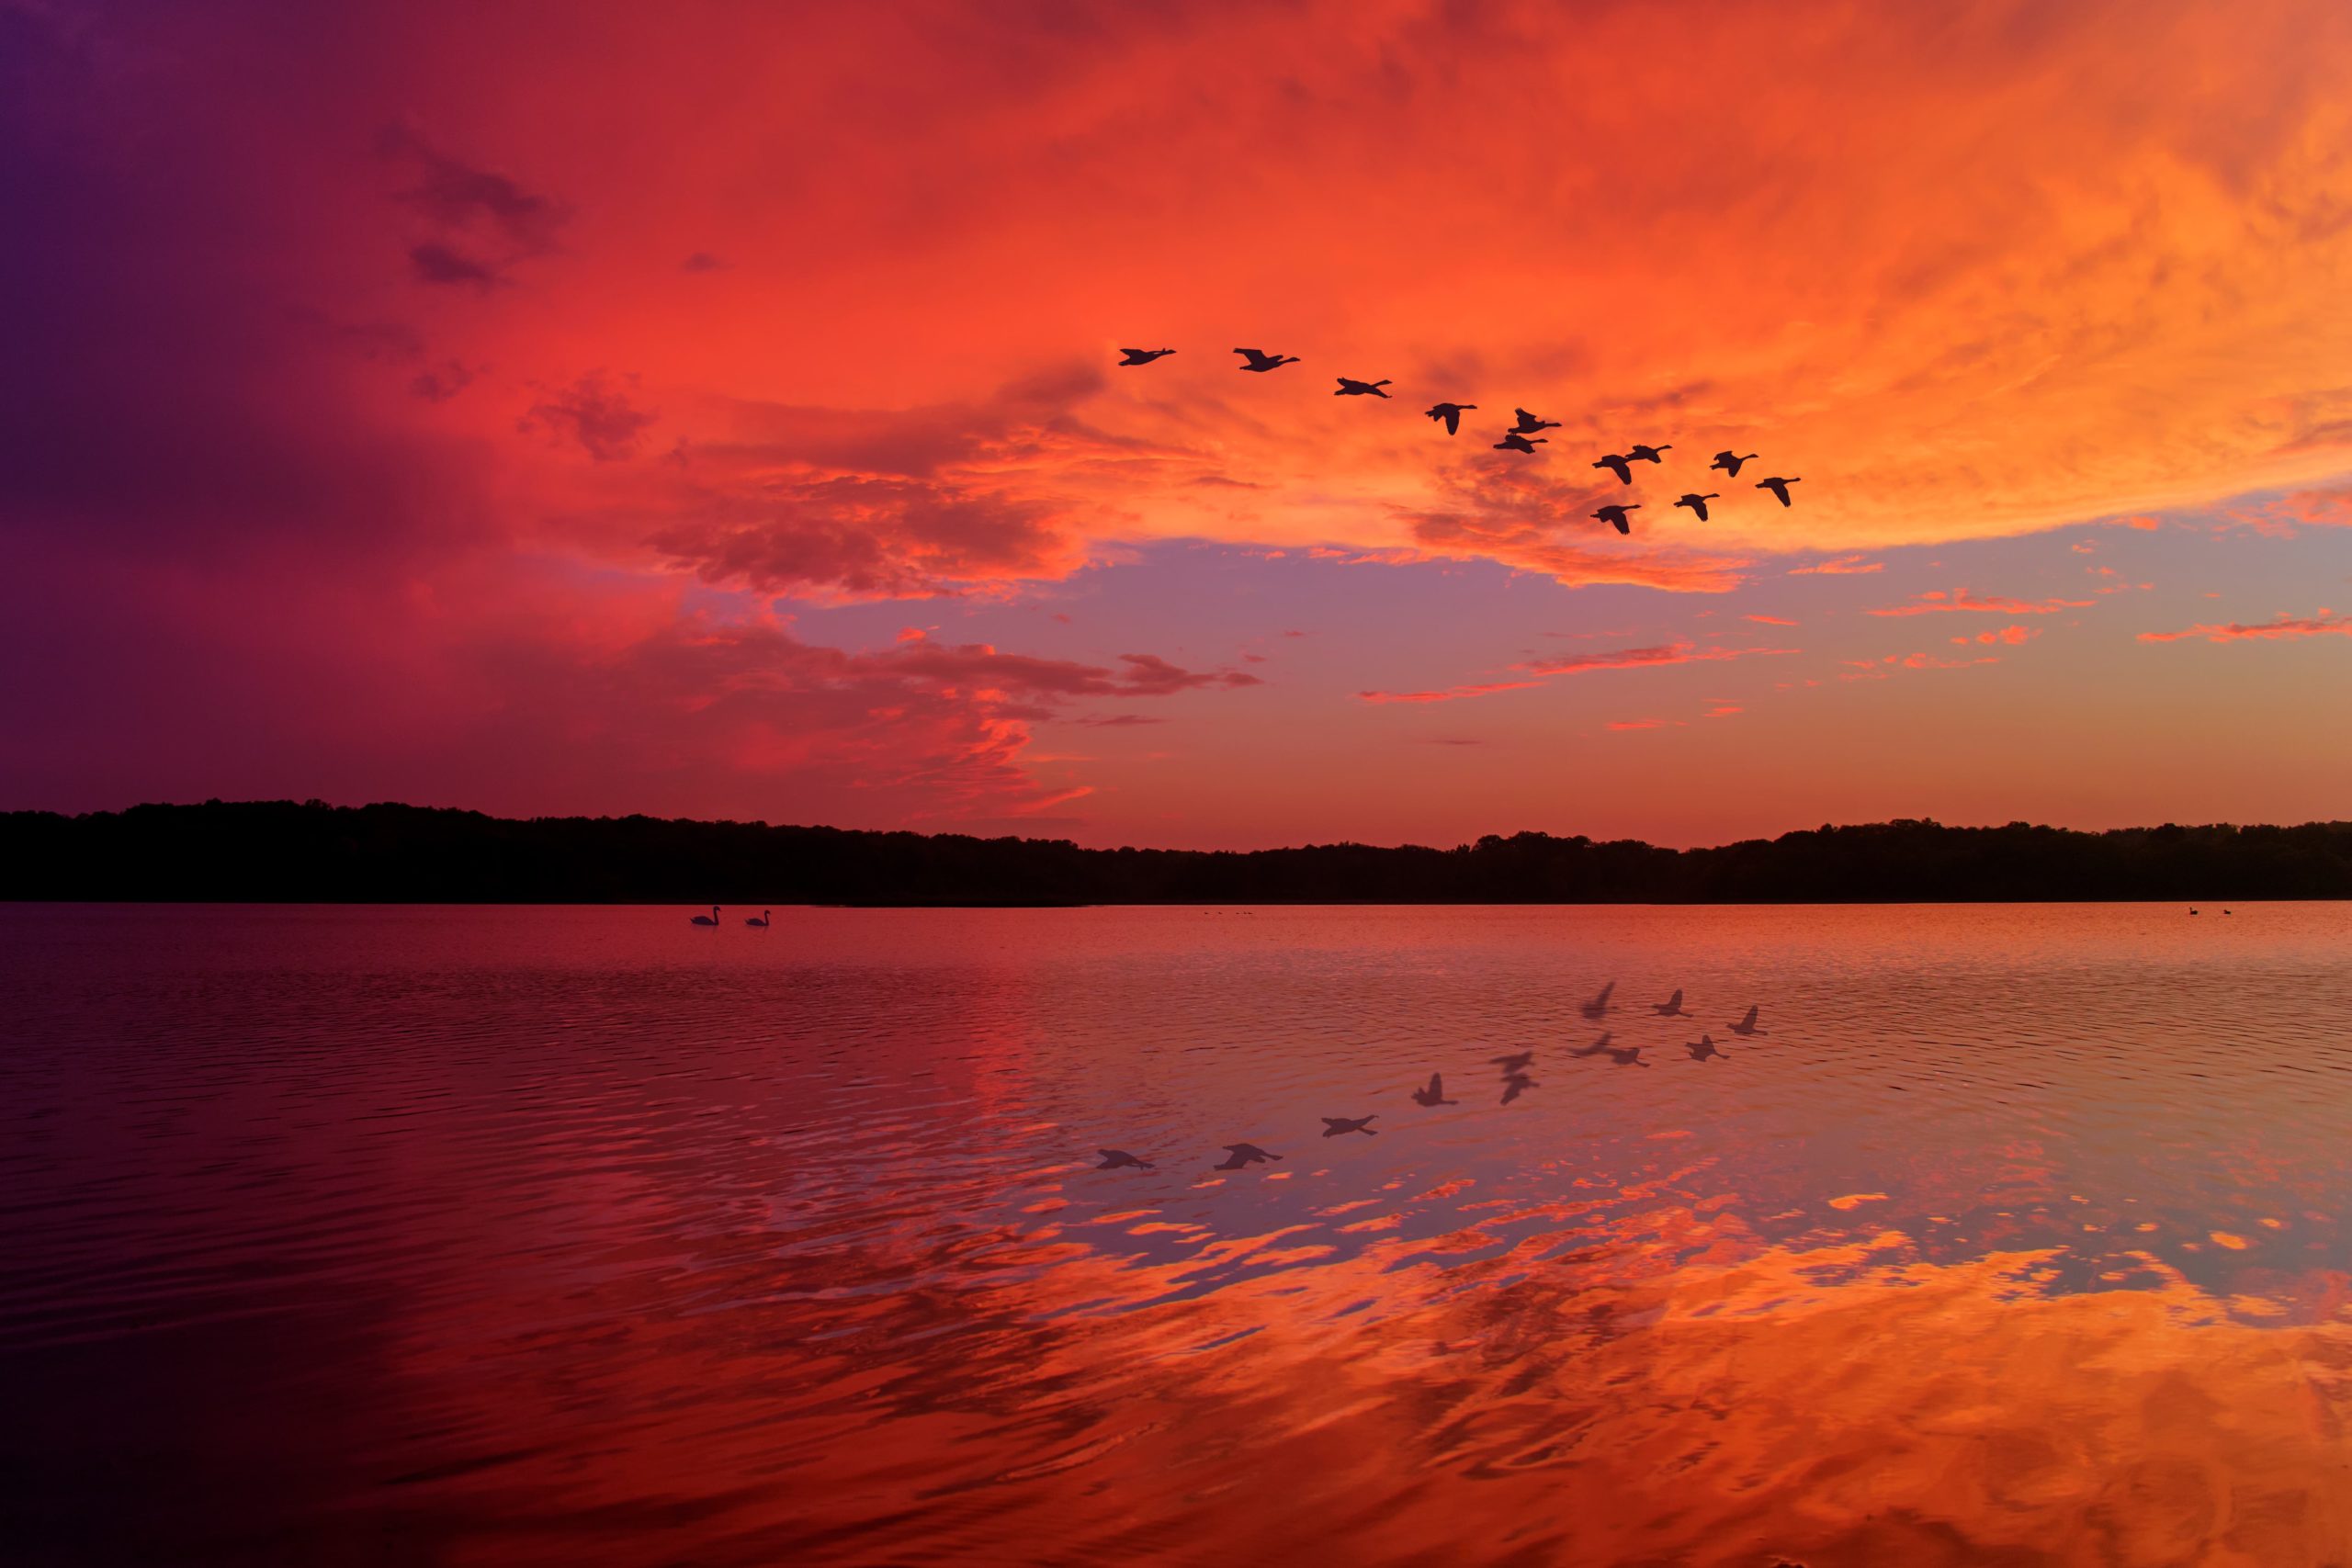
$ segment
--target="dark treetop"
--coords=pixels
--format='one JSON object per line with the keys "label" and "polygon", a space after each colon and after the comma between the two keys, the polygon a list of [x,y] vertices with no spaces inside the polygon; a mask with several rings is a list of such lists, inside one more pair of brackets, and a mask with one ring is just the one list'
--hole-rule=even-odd
{"label": "dark treetop", "polygon": [[215,801],[71,817],[35,812],[0,813],[0,897],[21,899],[408,902],[665,902],[757,907],[799,903],[938,905],[1630,902],[1787,902],[2290,899],[2352,897],[2352,822],[2294,827],[2171,826],[2088,833],[2027,825],[1970,829],[1913,820],[1819,829],[1689,852],[1526,832],[1445,850],[1341,843],[1247,852],[1083,849],[1067,841],[633,818],[504,819],[452,808]]}

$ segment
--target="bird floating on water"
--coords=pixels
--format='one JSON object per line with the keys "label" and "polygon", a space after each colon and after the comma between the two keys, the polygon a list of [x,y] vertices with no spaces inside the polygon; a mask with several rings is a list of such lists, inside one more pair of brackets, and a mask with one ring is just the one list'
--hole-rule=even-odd
{"label": "bird floating on water", "polygon": [[1514,431],[1506,433],[1501,441],[1495,444],[1495,450],[1508,449],[1524,453],[1532,453],[1535,445],[1545,444],[1548,438],[1535,437],[1532,440],[1528,437]]}
{"label": "bird floating on water", "polygon": [[1716,454],[1709,468],[1724,470],[1731,478],[1736,478],[1743,463],[1756,458],[1756,454],[1738,455],[1727,449]]}
{"label": "bird floating on water", "polygon": [[1708,521],[1709,514],[1706,502],[1719,498],[1718,492],[1687,492],[1672,503],[1675,507],[1688,508],[1693,511],[1700,521]]}
{"label": "bird floating on water", "polygon": [[1271,355],[1254,348],[1237,348],[1232,351],[1243,356],[1247,363],[1238,368],[1247,371],[1264,373],[1278,368],[1283,365],[1298,362],[1297,356],[1275,355]]}
{"label": "bird floating on water", "polygon": [[1633,510],[1640,510],[1640,503],[1623,504],[1611,503],[1601,506],[1590,515],[1596,518],[1609,523],[1622,535],[1630,535],[1630,522],[1627,514]]}
{"label": "bird floating on water", "polygon": [[1254,1163],[1282,1159],[1283,1156],[1266,1151],[1256,1145],[1246,1142],[1224,1146],[1229,1157],[1212,1168],[1227,1170],[1241,1169]]}
{"label": "bird floating on water", "polygon": [[1758,1036],[1766,1033],[1758,1027],[1758,1008],[1752,1004],[1743,1019],[1727,1026],[1732,1032],[1744,1036]]}
{"label": "bird floating on water", "polygon": [[1685,1048],[1694,1061],[1702,1061],[1712,1058],[1727,1059],[1712,1040],[1712,1035],[1703,1034],[1698,1043],[1685,1043]]}
{"label": "bird floating on water", "polygon": [[1661,1017],[1688,1017],[1692,1016],[1682,1009],[1684,991],[1678,987],[1665,1003],[1653,1004],[1653,1010]]}
{"label": "bird floating on water", "polygon": [[1352,1119],[1327,1117],[1321,1118],[1325,1124],[1324,1136],[1328,1138],[1351,1133],[1359,1133],[1368,1135],[1378,1135],[1367,1123],[1377,1118],[1375,1114]]}
{"label": "bird floating on water", "polygon": [[1148,349],[1123,348],[1119,351],[1125,357],[1119,362],[1122,367],[1131,367],[1146,365],[1175,352],[1172,348]]}
{"label": "bird floating on water", "polygon": [[1385,399],[1390,395],[1381,389],[1391,383],[1388,378],[1370,382],[1341,377],[1338,377],[1339,388],[1334,396],[1371,395]]}
{"label": "bird floating on water", "polygon": [[1755,488],[1770,490],[1785,508],[1791,504],[1786,486],[1801,481],[1801,477],[1780,478],[1776,477],[1767,479],[1758,483]]}
{"label": "bird floating on water", "polygon": [[1432,1072],[1427,1086],[1412,1090],[1412,1097],[1418,1103],[1425,1107],[1432,1107],[1459,1104],[1458,1101],[1444,1098],[1441,1073]]}
{"label": "bird floating on water", "polygon": [[690,924],[700,927],[717,927],[720,922],[718,919],[720,907],[713,906],[709,916],[696,915],[690,918]]}
{"label": "bird floating on water", "polygon": [[1606,468],[1611,469],[1623,483],[1630,484],[1632,479],[1629,459],[1624,455],[1606,455],[1589,465],[1597,468]]}
{"label": "bird floating on water", "polygon": [[745,918],[744,924],[748,927],[765,929],[772,925],[772,910],[763,910],[759,917]]}
{"label": "bird floating on water", "polygon": [[1462,404],[1442,400],[1425,411],[1426,416],[1434,421],[1442,421],[1450,436],[1458,433],[1461,413],[1476,409],[1477,405]]}
{"label": "bird floating on water", "polygon": [[1148,1169],[1155,1168],[1151,1163],[1125,1151],[1105,1148],[1097,1150],[1103,1156],[1101,1164],[1094,1168],[1099,1170],[1130,1168]]}

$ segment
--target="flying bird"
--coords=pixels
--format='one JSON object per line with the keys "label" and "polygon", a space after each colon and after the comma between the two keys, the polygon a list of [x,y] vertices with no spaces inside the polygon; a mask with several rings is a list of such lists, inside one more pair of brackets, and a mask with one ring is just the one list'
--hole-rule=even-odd
{"label": "flying bird", "polygon": [[1645,444],[1636,444],[1630,447],[1628,457],[1637,460],[1646,460],[1656,464],[1662,464],[1661,452],[1671,448],[1671,444],[1654,446]]}
{"label": "flying bird", "polygon": [[1371,395],[1385,399],[1390,395],[1380,389],[1391,382],[1386,378],[1372,383],[1342,377],[1338,377],[1339,388],[1334,396]]}
{"label": "flying bird", "polygon": [[690,918],[690,924],[700,927],[716,927],[720,923],[718,919],[719,906],[713,906],[710,916],[696,915]]}
{"label": "flying bird", "polygon": [[1212,1168],[1229,1170],[1241,1169],[1252,1164],[1283,1157],[1249,1143],[1224,1145],[1229,1157]]}
{"label": "flying bird", "polygon": [[1559,427],[1559,422],[1545,421],[1521,408],[1514,408],[1518,423],[1511,428],[1518,434],[1532,434],[1543,429]]}
{"label": "flying bird", "polygon": [[1506,1076],[1504,1091],[1499,1103],[1510,1104],[1528,1089],[1541,1086],[1522,1074],[1515,1073]]}
{"label": "flying bird", "polygon": [[1720,469],[1727,473],[1727,477],[1736,478],[1741,466],[1747,461],[1755,459],[1756,454],[1739,455],[1726,449],[1716,454],[1713,461],[1710,466],[1711,469]]}
{"label": "flying bird", "polygon": [[1663,1017],[1687,1017],[1693,1016],[1682,1010],[1683,991],[1678,987],[1665,1003],[1653,1004],[1653,1011]]}
{"label": "flying bird", "polygon": [[1786,486],[1800,481],[1800,477],[1783,478],[1775,477],[1765,479],[1758,483],[1755,488],[1770,490],[1785,508],[1791,504]]}
{"label": "flying bird", "polygon": [[1712,1058],[1727,1059],[1712,1040],[1711,1035],[1702,1034],[1701,1041],[1694,1043],[1685,1043],[1685,1048],[1693,1061],[1703,1061]]}
{"label": "flying bird", "polygon": [[1590,515],[1596,518],[1610,523],[1622,535],[1630,535],[1630,524],[1627,514],[1631,510],[1640,509],[1640,503],[1625,504],[1611,503],[1602,506]]}
{"label": "flying bird", "polygon": [[1366,1135],[1377,1135],[1375,1132],[1368,1126],[1369,1122],[1377,1118],[1375,1114],[1352,1119],[1326,1117],[1321,1118],[1325,1124],[1324,1136],[1328,1138],[1351,1133],[1361,1133]]}
{"label": "flying bird", "polygon": [[1175,352],[1172,348],[1151,349],[1124,348],[1119,351],[1124,356],[1119,363],[1123,367],[1131,367],[1146,365]]}
{"label": "flying bird", "polygon": [[1619,455],[1607,455],[1589,465],[1597,468],[1607,468],[1615,472],[1622,482],[1629,484],[1633,481],[1628,458]]}
{"label": "flying bird", "polygon": [[1238,368],[1244,370],[1261,373],[1271,371],[1285,364],[1298,362],[1297,355],[1270,355],[1256,348],[1237,348],[1231,351],[1245,357],[1247,363]]}
{"label": "flying bird", "polygon": [[1490,1059],[1491,1064],[1501,1067],[1507,1075],[1521,1073],[1532,1063],[1533,1051],[1524,1051]]}
{"label": "flying bird", "polygon": [[1612,1032],[1605,1032],[1590,1045],[1573,1050],[1568,1054],[1577,1057],[1589,1057],[1601,1054],[1611,1049]]}
{"label": "flying bird", "polygon": [[1514,431],[1506,433],[1500,442],[1495,444],[1495,450],[1508,449],[1524,453],[1532,453],[1534,445],[1545,444],[1548,438],[1535,437],[1532,442],[1529,437]]}
{"label": "flying bird", "polygon": [[1449,435],[1458,434],[1460,417],[1463,412],[1476,409],[1477,405],[1467,405],[1450,402],[1438,402],[1424,412],[1430,420],[1442,422]]}
{"label": "flying bird", "polygon": [[1433,1072],[1427,1086],[1412,1091],[1412,1098],[1419,1104],[1425,1107],[1432,1107],[1458,1104],[1458,1101],[1444,1098],[1441,1074]]}
{"label": "flying bird", "polygon": [[1727,1026],[1732,1032],[1744,1036],[1758,1036],[1766,1032],[1758,1028],[1758,1007],[1751,1005],[1743,1019]]}
{"label": "flying bird", "polygon": [[1094,1168],[1099,1170],[1130,1168],[1148,1169],[1155,1168],[1151,1163],[1125,1151],[1105,1148],[1097,1150],[1103,1156],[1101,1164]]}
{"label": "flying bird", "polygon": [[1689,508],[1693,511],[1700,521],[1708,521],[1709,514],[1706,502],[1719,498],[1719,492],[1687,492],[1672,503],[1676,507]]}
{"label": "flying bird", "polygon": [[1611,1047],[1606,1051],[1615,1065],[1632,1065],[1647,1068],[1649,1064],[1641,1060],[1643,1046],[1636,1045],[1624,1048]]}
{"label": "flying bird", "polygon": [[1580,1010],[1585,1019],[1597,1021],[1604,1016],[1608,1010],[1614,986],[1613,980],[1609,983],[1592,998],[1582,1005]]}

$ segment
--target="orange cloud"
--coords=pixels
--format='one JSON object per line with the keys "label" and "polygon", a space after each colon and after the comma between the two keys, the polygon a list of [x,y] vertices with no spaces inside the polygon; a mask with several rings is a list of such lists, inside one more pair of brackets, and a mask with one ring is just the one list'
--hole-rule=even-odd
{"label": "orange cloud", "polygon": [[2013,625],[2001,630],[1980,632],[1972,637],[1964,636],[1952,637],[1951,641],[1955,645],[1965,646],[1972,644],[2000,644],[2018,645],[2040,635],[2040,629]]}
{"label": "orange cloud", "polygon": [[1867,560],[1857,555],[1825,560],[1805,566],[1790,569],[1787,575],[1849,575],[1878,572],[1883,570],[1884,562]]}
{"label": "orange cloud", "polygon": [[2052,614],[2061,609],[2088,607],[2096,602],[2055,599],[2034,603],[1999,597],[1976,597],[1964,588],[1948,595],[1940,592],[1923,592],[1913,604],[1865,611],[1870,615],[1884,617],[1950,612],[2021,615]]}
{"label": "orange cloud", "polygon": [[2222,625],[2200,625],[2177,632],[2141,632],[2137,639],[2145,642],[2167,642],[2196,638],[2217,642],[2245,639],[2286,639],[2328,635],[2352,635],[2352,616],[2340,615],[2324,607],[2313,617],[2298,619],[2281,615],[2271,623],[2253,625],[2235,623]]}
{"label": "orange cloud", "polygon": [[1761,615],[1749,614],[1744,616],[1746,620],[1758,624],[1780,627],[1793,627],[1799,625],[1796,621]]}
{"label": "orange cloud", "polygon": [[[1781,649],[1700,648],[1687,642],[1589,654],[1573,654],[1532,660],[1510,666],[1515,670],[1546,678],[1604,670],[1640,668],[1791,653],[1800,650]],[[1475,697],[1544,684],[1544,680],[1478,683],[1416,692],[1360,691],[1358,699],[1374,704],[1440,702]]]}

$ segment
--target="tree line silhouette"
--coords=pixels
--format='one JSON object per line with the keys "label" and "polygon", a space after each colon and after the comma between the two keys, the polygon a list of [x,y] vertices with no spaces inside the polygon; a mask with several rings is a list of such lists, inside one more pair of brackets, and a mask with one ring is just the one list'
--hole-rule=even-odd
{"label": "tree line silhouette", "polygon": [[46,812],[0,813],[0,898],[46,900],[364,902],[575,902],[1007,906],[1091,904],[1875,902],[2290,899],[2352,897],[2352,822],[2289,827],[2177,826],[2086,832],[2015,822],[2001,828],[1954,828],[1916,819],[1823,829],[1692,851],[1523,831],[1448,849],[1337,843],[1243,852],[1087,848],[1057,840],[628,817],[508,819],[460,809],[219,800],[70,817]]}

